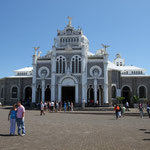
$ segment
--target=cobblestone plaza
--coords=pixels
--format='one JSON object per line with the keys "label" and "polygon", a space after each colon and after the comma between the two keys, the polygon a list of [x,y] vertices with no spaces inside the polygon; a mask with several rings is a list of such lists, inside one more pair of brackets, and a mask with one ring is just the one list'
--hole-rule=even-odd
{"label": "cobblestone plaza", "polygon": [[36,149],[63,150],[128,150],[146,150],[150,149],[149,142],[150,144],[150,132],[149,119],[146,115],[142,120],[139,116],[128,116],[115,120],[115,116],[111,115],[107,115],[93,114],[89,112],[88,114],[79,114],[81,113],[75,114],[66,112],[66,113],[60,112],[62,113],[49,113],[47,112],[45,116],[40,116],[38,111],[26,111],[25,123],[27,132],[24,137],[16,136],[9,136],[9,123],[7,120],[8,110],[0,109],[0,150],[12,150],[17,149],[28,150],[32,149],[32,150]]}

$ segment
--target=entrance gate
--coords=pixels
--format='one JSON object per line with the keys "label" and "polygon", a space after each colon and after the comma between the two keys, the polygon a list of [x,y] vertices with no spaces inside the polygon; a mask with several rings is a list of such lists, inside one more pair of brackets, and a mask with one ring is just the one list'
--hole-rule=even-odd
{"label": "entrance gate", "polygon": [[68,102],[69,101],[74,103],[75,105],[75,87],[70,86],[68,87],[64,87],[63,85],[62,90],[62,103],[64,103],[64,101]]}

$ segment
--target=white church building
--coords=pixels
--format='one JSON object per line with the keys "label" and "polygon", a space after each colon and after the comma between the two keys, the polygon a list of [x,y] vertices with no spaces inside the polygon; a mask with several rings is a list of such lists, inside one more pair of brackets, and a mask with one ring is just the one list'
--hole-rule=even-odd
{"label": "white church building", "polygon": [[102,49],[97,50],[96,54],[91,53],[89,49],[89,43],[88,39],[80,28],[76,29],[72,26],[71,18],[69,16],[69,21],[66,27],[62,30],[58,30],[56,38],[54,38],[54,44],[49,52],[45,56],[41,56],[41,52],[39,51],[39,47],[35,47],[33,56],[32,67],[27,67],[14,71],[14,76],[7,77],[0,79],[0,101],[6,104],[14,103],[18,100],[22,100],[24,103],[28,98],[33,103],[37,103],[41,101],[62,101],[62,103],[65,101],[71,101],[77,106],[81,106],[84,99],[87,106],[97,105],[102,106],[111,105],[117,98],[121,96],[125,97],[125,101],[132,103],[132,98],[135,94],[142,100],[146,100],[150,99],[150,91],[148,94],[148,89],[150,89],[150,76],[145,75],[145,69],[133,66],[125,66],[125,60],[118,53],[113,63],[108,60],[107,45],[102,44]]}

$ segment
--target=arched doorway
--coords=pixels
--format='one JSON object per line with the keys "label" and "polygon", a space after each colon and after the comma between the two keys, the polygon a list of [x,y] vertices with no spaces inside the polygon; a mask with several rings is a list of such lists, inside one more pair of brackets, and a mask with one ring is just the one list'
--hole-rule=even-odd
{"label": "arched doorway", "polygon": [[27,102],[29,100],[31,103],[32,93],[32,88],[30,87],[26,87],[25,90],[25,102]]}
{"label": "arched doorway", "polygon": [[48,85],[45,91],[45,101],[51,101],[51,93],[50,86]]}
{"label": "arched doorway", "polygon": [[114,86],[112,86],[111,91],[111,96],[112,98],[116,98],[116,87]]}
{"label": "arched doorway", "polygon": [[87,91],[87,101],[89,106],[95,105],[94,104],[94,88],[93,90],[92,86],[91,84]]}
{"label": "arched doorway", "polygon": [[59,82],[58,87],[58,101],[62,101],[63,104],[64,102],[65,101],[69,101],[74,103],[75,105],[79,103],[78,87],[78,82],[76,78],[70,75],[65,75],[67,76],[62,77]]}
{"label": "arched doorway", "polygon": [[129,87],[128,86],[124,86],[122,89],[122,97],[126,98],[123,100],[123,104],[125,104],[127,101],[130,105],[131,93],[131,91]]}
{"label": "arched doorway", "polygon": [[97,97],[98,103],[99,105],[103,105],[103,90],[101,86],[102,85],[100,85],[97,91]]}

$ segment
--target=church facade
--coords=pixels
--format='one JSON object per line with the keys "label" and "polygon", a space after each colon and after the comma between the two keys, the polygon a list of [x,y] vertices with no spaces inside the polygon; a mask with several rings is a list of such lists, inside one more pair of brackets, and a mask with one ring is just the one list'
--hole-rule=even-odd
{"label": "church facade", "polygon": [[116,58],[113,63],[108,60],[107,45],[102,44],[103,48],[98,50],[95,55],[89,51],[89,41],[80,28],[76,29],[72,26],[71,20],[69,17],[69,22],[67,26],[62,30],[57,30],[57,36],[54,40],[54,45],[52,46],[52,50],[48,52],[45,56],[41,56],[39,49],[39,47],[35,47],[33,56],[32,67],[28,67],[14,71],[16,75],[9,77],[7,77],[0,79],[0,101],[4,104],[10,104],[14,103],[19,100],[26,102],[29,98],[32,103],[38,103],[42,100],[43,101],[72,101],[76,106],[80,106],[85,99],[86,105],[93,106],[93,105],[106,106],[110,105],[116,101],[117,97],[125,97],[125,101],[128,101],[129,103],[133,103],[132,99],[134,95],[135,96],[139,97],[140,100],[150,100],[150,76],[146,76],[144,69],[132,66],[125,66],[125,60],[121,58],[119,54],[116,55]]}

